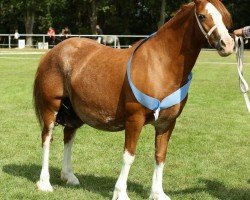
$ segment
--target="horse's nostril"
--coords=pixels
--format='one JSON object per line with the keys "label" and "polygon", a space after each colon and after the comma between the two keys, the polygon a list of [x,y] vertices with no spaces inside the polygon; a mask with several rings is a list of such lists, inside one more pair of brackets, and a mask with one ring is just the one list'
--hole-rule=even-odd
{"label": "horse's nostril", "polygon": [[221,47],[225,48],[226,46],[226,44],[221,38],[220,43]]}

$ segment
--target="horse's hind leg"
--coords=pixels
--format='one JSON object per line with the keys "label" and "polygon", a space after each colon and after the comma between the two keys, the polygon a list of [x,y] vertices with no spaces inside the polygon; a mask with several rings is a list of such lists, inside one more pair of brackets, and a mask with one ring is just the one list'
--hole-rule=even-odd
{"label": "horse's hind leg", "polygon": [[43,149],[42,164],[42,171],[41,169],[40,179],[37,183],[38,189],[42,191],[46,191],[49,192],[53,191],[53,189],[50,183],[49,178],[50,180],[49,169],[49,155],[50,145],[52,138],[52,132],[54,128],[55,124],[56,117],[56,113],[49,109],[43,112],[43,121],[42,140]]}
{"label": "horse's hind leg", "polygon": [[68,184],[75,185],[79,185],[79,181],[75,175],[73,174],[71,158],[71,152],[74,139],[75,138],[76,128],[68,127],[66,126],[64,129],[64,153],[63,164],[61,174],[61,179],[67,183]]}

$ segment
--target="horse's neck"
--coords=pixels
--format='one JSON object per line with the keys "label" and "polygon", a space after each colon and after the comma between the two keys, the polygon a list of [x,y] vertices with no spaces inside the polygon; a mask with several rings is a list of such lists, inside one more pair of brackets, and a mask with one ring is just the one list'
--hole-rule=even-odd
{"label": "horse's neck", "polygon": [[[156,47],[162,55],[161,56],[164,68],[167,64],[167,70],[170,70],[179,77],[187,77],[191,71],[196,61],[202,46],[204,39],[201,35],[197,30],[197,27],[194,15],[194,9],[191,7],[176,16],[163,26],[157,33],[155,37],[155,44],[161,44]],[[171,65],[168,64],[171,63]]]}

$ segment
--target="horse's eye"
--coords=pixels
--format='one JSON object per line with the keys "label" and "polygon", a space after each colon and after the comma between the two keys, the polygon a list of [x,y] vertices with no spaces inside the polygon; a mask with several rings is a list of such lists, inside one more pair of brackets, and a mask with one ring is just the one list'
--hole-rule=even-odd
{"label": "horse's eye", "polygon": [[200,20],[205,20],[206,16],[202,14],[199,14],[198,17]]}

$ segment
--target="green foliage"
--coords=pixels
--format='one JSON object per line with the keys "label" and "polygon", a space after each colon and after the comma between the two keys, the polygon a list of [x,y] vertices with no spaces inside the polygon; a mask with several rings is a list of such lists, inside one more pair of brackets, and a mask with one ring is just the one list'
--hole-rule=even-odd
{"label": "green foliage", "polygon": [[[46,0],[42,1],[36,0],[31,0],[27,1],[21,0],[0,0],[0,19],[0,33],[13,33],[14,29],[18,28],[20,33],[25,33],[25,17],[28,11],[32,11],[35,15],[34,33],[46,33],[49,26],[53,26],[58,34],[66,25],[70,27],[72,33],[79,34],[87,34],[91,33],[91,22],[90,18],[91,12],[91,2],[95,2],[97,9],[97,22],[106,34],[149,34],[157,30],[157,26],[160,16],[161,1],[157,0]],[[224,0],[223,2],[228,8],[233,15],[234,25],[232,28],[238,28],[250,24],[249,12],[250,8],[249,0],[240,0],[236,1],[232,0]],[[180,7],[182,4],[192,1],[190,0],[166,0],[166,5],[165,14],[166,20],[169,20]]]}
{"label": "green foliage", "polygon": [[250,7],[249,0],[236,0],[238,1],[230,0],[225,0],[226,4],[232,15],[233,16],[234,26],[235,27],[239,28],[245,26],[249,26],[250,24],[250,20],[249,13]]}

